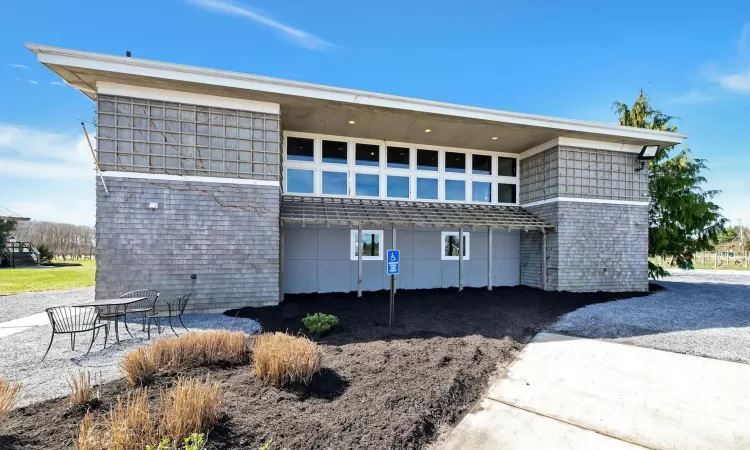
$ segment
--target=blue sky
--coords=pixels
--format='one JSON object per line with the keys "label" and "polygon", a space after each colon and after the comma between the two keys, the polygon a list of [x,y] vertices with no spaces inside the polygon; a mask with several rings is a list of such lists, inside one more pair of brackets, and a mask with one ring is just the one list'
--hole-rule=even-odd
{"label": "blue sky", "polygon": [[750,224],[750,5],[746,2],[660,2],[633,1],[604,6],[602,1],[547,1],[455,3],[435,0],[419,2],[283,1],[163,0],[114,2],[74,1],[4,2],[0,14],[0,204],[35,219],[94,224],[94,189],[91,160],[78,123],[93,120],[95,106],[85,96],[64,85],[23,46],[24,41],[113,54],[130,50],[138,57],[499,109],[615,123],[610,104],[616,100],[632,103],[639,88],[645,88],[658,108],[679,118],[680,131],[691,135],[688,144],[696,157],[709,159],[708,187],[724,191],[718,200],[728,218]]}

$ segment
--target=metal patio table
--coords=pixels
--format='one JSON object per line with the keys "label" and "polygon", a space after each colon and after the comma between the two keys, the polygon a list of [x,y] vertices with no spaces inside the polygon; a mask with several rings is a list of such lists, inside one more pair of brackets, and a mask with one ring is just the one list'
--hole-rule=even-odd
{"label": "metal patio table", "polygon": [[[136,297],[132,298],[122,298],[102,299],[81,303],[73,306],[81,307],[92,306],[101,309],[106,309],[106,312],[100,314],[100,316],[114,318],[115,326],[115,334],[117,342],[119,342],[118,317],[123,315],[123,322],[128,333],[132,337],[125,319],[128,305],[141,301],[148,297]],[[122,312],[120,313],[120,308],[122,308]]]}

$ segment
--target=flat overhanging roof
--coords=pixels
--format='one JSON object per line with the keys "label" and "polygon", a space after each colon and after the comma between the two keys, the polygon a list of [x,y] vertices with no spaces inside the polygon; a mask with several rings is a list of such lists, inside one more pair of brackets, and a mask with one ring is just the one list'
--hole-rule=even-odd
{"label": "flat overhanging roof", "polygon": [[[466,106],[274,78],[128,57],[92,53],[27,43],[28,48],[37,54],[39,61],[61,77],[69,84],[91,98],[95,99],[98,83],[113,83],[275,103],[281,106],[282,121],[286,130],[450,147],[518,153],[559,137],[586,139],[633,146],[656,145],[663,147],[681,143],[687,136],[681,134],[607,124]],[[348,124],[353,119],[356,125]]]}
{"label": "flat overhanging roof", "polygon": [[449,228],[465,227],[470,228],[541,230],[552,226],[537,218],[521,207],[492,205],[368,199],[316,197],[283,195],[282,200],[280,218],[287,223],[355,226],[359,225],[388,226],[403,226]]}

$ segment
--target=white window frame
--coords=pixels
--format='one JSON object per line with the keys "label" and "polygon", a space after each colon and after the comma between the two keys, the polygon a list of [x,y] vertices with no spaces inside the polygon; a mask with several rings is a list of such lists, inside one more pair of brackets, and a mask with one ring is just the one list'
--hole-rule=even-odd
{"label": "white window frame", "polygon": [[[455,235],[458,240],[459,231],[444,231],[441,233],[440,250],[441,256],[441,260],[459,260],[459,256],[449,256],[445,255],[445,240],[447,236]],[[470,232],[465,232],[463,233],[465,240],[464,259],[465,261],[470,259]]]}
{"label": "white window frame", "polygon": [[[362,255],[362,260],[383,260],[383,244],[384,234],[383,230],[362,230],[363,239],[366,234],[379,235],[378,246],[378,250],[379,256],[370,256]],[[355,229],[350,231],[350,259],[353,261],[357,261],[358,257],[356,253],[357,247],[356,243],[358,235],[358,230]]]}
{"label": "white window frame", "polygon": [[[519,205],[520,185],[520,164],[518,160],[519,155],[501,152],[445,147],[430,145],[378,140],[311,133],[284,131],[283,136],[283,192],[287,194],[287,169],[314,170],[314,190],[313,194],[289,193],[294,195],[307,196],[320,196],[340,198],[394,199],[427,202],[515,206]],[[287,141],[288,137],[300,137],[314,140],[314,157],[312,162],[288,160],[286,155]],[[331,171],[336,172],[347,171],[348,177],[347,195],[322,194],[322,171]],[[322,163],[322,144],[323,140],[346,142],[348,151],[346,164]],[[380,175],[380,193],[378,197],[362,196],[356,194],[355,176],[359,173]],[[356,143],[379,145],[379,166],[364,166],[355,164]],[[408,176],[410,189],[409,198],[391,198],[387,196],[387,179],[388,175],[397,176]],[[409,148],[409,169],[387,167],[387,146]],[[416,169],[417,149],[438,151],[438,171],[425,171]],[[416,178],[426,178],[437,179],[438,199],[417,199]],[[445,172],[445,152],[466,153],[466,173]],[[465,201],[445,200],[445,183],[447,179],[464,181],[466,186]],[[489,182],[491,187],[491,202],[472,202],[472,183],[475,181]],[[512,203],[498,203],[497,183],[516,184],[516,201]],[[491,157],[491,171],[489,175],[472,173],[472,155],[487,155]],[[516,160],[516,177],[497,176],[498,168],[497,157],[508,157]]]}

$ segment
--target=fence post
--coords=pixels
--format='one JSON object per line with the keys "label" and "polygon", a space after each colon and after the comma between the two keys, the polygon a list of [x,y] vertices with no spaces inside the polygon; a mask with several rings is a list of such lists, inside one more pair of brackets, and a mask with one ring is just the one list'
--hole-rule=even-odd
{"label": "fence post", "polygon": [[719,253],[717,250],[715,254],[714,268],[718,268]]}

